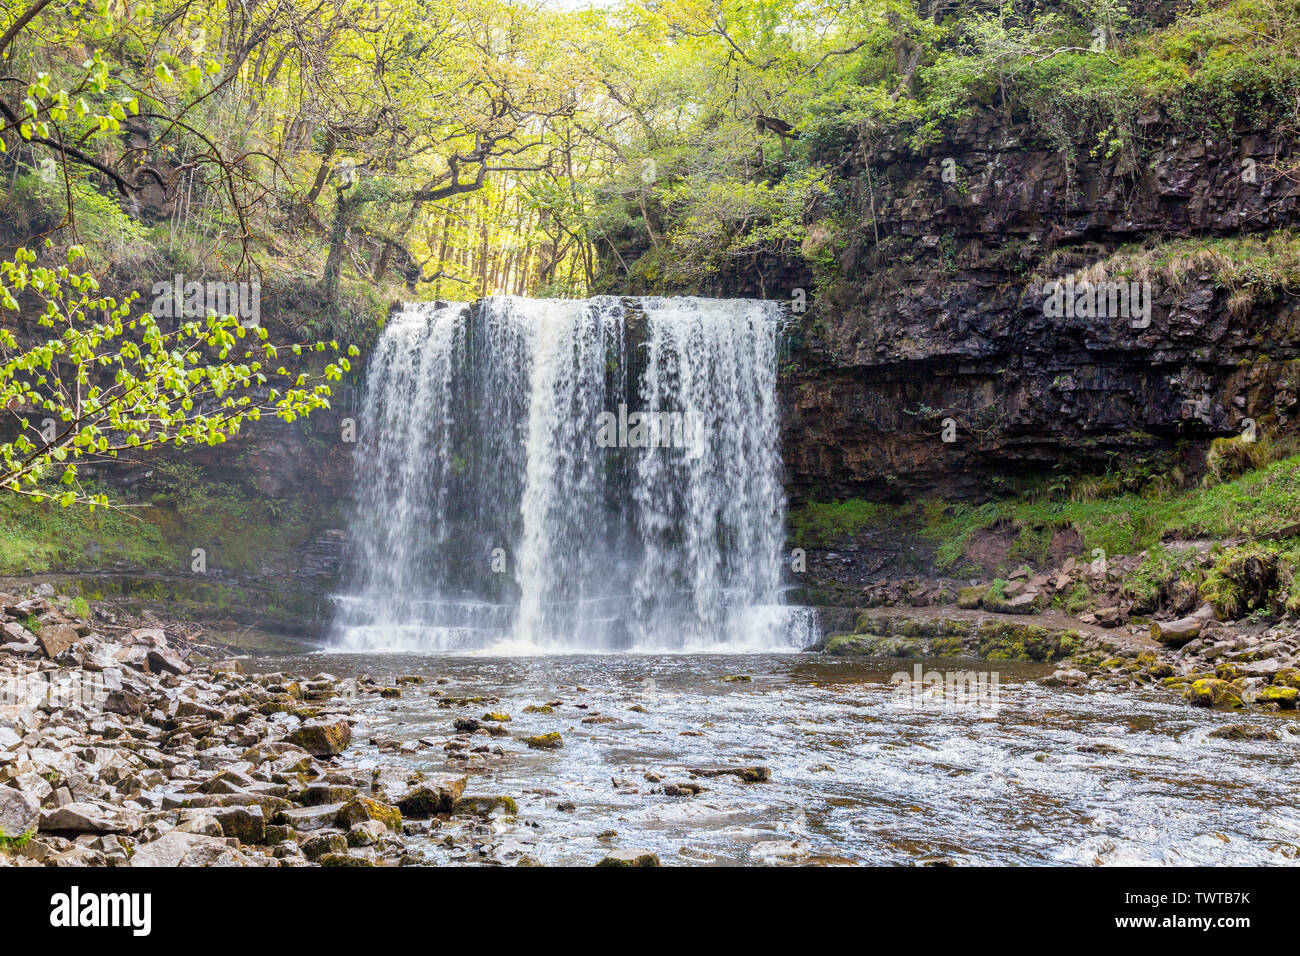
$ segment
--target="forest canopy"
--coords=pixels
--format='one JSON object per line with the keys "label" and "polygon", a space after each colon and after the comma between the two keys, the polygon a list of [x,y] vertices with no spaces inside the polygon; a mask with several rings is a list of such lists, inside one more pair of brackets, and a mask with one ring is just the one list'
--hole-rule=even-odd
{"label": "forest canopy", "polygon": [[1211,123],[1231,123],[1253,111],[1295,125],[1300,107],[1300,5],[1294,0],[1237,0],[1130,8],[1114,0],[957,4],[926,0],[670,0],[572,9],[506,0],[156,0],[35,0],[8,3],[0,17],[6,240],[10,248],[49,236],[61,250],[79,243],[98,274],[122,278],[174,274],[238,278],[318,299],[322,307],[304,331],[362,337],[394,297],[470,299],[485,294],[582,295],[594,289],[698,287],[729,264],[767,254],[825,257],[828,243],[808,240],[810,221],[832,229],[845,212],[834,179],[855,148],[891,135],[905,148],[924,148],[980,108],[1022,113],[1064,148],[1087,125],[1102,152],[1134,149],[1139,112],[1153,106]]}

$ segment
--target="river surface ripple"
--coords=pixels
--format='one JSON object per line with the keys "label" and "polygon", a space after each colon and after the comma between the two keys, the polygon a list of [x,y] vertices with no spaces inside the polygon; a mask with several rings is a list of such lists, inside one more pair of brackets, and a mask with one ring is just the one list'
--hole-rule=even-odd
{"label": "river surface ripple", "polygon": [[[256,660],[255,669],[301,675],[372,676],[386,686],[405,673],[425,676],[426,684],[406,686],[399,700],[362,695],[352,750],[369,765],[429,771],[456,770],[442,749],[456,717],[509,712],[509,737],[472,736],[472,746],[502,749],[504,756],[479,757],[466,793],[511,795],[518,801],[519,818],[477,825],[457,817],[413,841],[414,852],[429,863],[514,862],[526,855],[546,864],[591,865],[613,848],[652,849],[666,865],[791,863],[902,864],[935,861],[969,864],[1291,864],[1300,856],[1300,783],[1294,771],[1300,725],[1288,715],[1238,715],[1192,709],[1165,690],[1126,692],[1048,689],[1034,682],[1052,668],[977,661],[925,662],[925,670],[998,670],[996,707],[899,698],[890,676],[915,663],[800,655],[470,657],[318,654]],[[665,784],[691,781],[690,768],[758,764],[771,768],[771,782],[746,784],[731,776],[694,779],[709,789],[696,796],[666,796],[644,775],[657,773]],[[1209,731],[1234,722],[1274,727],[1279,741],[1231,741],[1208,738]],[[561,750],[529,750],[519,738],[554,731],[564,736]],[[413,752],[382,753],[368,741],[384,736],[425,744]],[[439,708],[435,692],[448,697],[496,697],[498,702]],[[563,702],[551,714],[522,711],[557,699]],[[617,718],[616,722],[582,724],[592,716]]]}

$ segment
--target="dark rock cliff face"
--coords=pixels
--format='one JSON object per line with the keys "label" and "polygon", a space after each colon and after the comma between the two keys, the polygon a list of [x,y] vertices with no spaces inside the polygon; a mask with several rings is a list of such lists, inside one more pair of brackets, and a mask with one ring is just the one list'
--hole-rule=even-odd
{"label": "dark rock cliff face", "polygon": [[1218,140],[1190,138],[1152,118],[1146,125],[1142,157],[1093,158],[1084,144],[1073,158],[997,114],[988,113],[920,156],[889,142],[858,150],[843,173],[858,220],[839,252],[839,274],[815,304],[804,348],[782,378],[784,454],[792,498],[978,496],[1005,479],[1059,467],[1074,473],[1097,472],[1137,455],[1167,450],[1193,470],[1208,439],[1240,431],[1246,418],[1286,429],[1300,410],[1300,289],[1229,303],[1230,290],[1217,286],[1209,260],[1195,256],[1152,278],[1150,319],[1048,316],[1042,284],[1103,262],[1119,247],[1177,239],[1263,234],[1300,223],[1300,184],[1272,170],[1295,162],[1296,144],[1261,130]]}

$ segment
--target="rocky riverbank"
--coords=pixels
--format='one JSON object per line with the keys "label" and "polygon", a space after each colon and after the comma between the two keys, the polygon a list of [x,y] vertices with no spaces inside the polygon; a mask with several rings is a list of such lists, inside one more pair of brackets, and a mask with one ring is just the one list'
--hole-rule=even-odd
{"label": "rocky riverbank", "polygon": [[[345,676],[250,673],[196,626],[134,616],[116,605],[57,595],[45,583],[24,594],[0,594],[0,866],[303,866],[423,865],[440,861],[525,865],[538,863],[519,802],[563,812],[574,807],[530,761],[565,748],[573,733],[614,742],[649,711],[640,703],[616,705],[577,686],[574,699],[537,700],[512,716],[501,698],[434,673]],[[956,658],[1053,664],[1056,671],[1037,678],[1042,686],[1116,692],[1159,687],[1197,707],[1261,714],[1294,709],[1300,694],[1300,629],[1287,615],[1269,624],[1219,620],[1208,603],[1178,618],[1167,608],[1149,621],[1121,599],[1115,613],[1066,614],[1050,598],[1089,580],[1101,596],[1115,582],[1076,561],[1040,574],[1017,568],[1008,582],[952,587],[954,582],[877,583],[867,589],[876,607],[823,609],[828,634],[818,649],[827,660],[854,657],[891,661]],[[696,799],[707,790],[765,788],[773,771],[758,763],[687,767],[676,780],[652,763],[613,780],[614,793],[681,800],[701,813],[714,811]],[[656,854],[633,848],[616,849],[611,829],[590,859],[602,865],[654,865]],[[1255,722],[1220,726],[1211,736],[1265,741],[1282,739],[1280,730]],[[405,713],[433,714],[428,731],[406,732],[391,714],[400,702]],[[748,688],[748,673],[717,677],[717,687]],[[681,739],[717,733],[707,723],[679,731]],[[490,784],[508,766],[516,785]]]}
{"label": "rocky riverbank", "polygon": [[[297,680],[277,673],[246,675],[239,660],[200,660],[196,652],[221,653],[197,640],[192,627],[128,619],[121,612],[58,596],[46,584],[27,596],[1,594],[0,693],[0,866],[360,866],[420,864],[407,839],[445,829],[444,842],[469,844],[493,817],[516,811],[514,798],[497,793],[467,793],[468,771],[505,753],[474,738],[507,735],[501,715],[449,720],[446,738],[408,743],[372,736],[364,749],[352,745],[361,724],[357,704],[367,694],[382,700],[421,690],[443,707],[477,706],[481,700],[446,697],[417,676],[400,677],[392,687],[365,677],[342,679],[324,673]],[[442,748],[452,773],[413,773],[375,759],[375,754]],[[599,865],[652,865],[654,854],[610,850]]]}
{"label": "rocky riverbank", "polygon": [[[1062,667],[1049,681],[1055,685],[1131,689],[1149,685],[1171,689],[1192,706],[1273,711],[1295,709],[1300,695],[1300,618],[1287,610],[1288,593],[1277,594],[1277,571],[1267,551],[1249,551],[1230,541],[1226,551],[1204,542],[1181,551],[1181,564],[1153,573],[1147,553],[1092,564],[1071,558],[1039,573],[1023,564],[1006,577],[983,582],[936,578],[881,579],[861,587],[832,585],[840,607],[823,608],[824,650],[829,654],[904,657],[975,656],[992,660],[1060,662]],[[1229,610],[1251,612],[1235,619]],[[844,607],[856,597],[861,607]]]}

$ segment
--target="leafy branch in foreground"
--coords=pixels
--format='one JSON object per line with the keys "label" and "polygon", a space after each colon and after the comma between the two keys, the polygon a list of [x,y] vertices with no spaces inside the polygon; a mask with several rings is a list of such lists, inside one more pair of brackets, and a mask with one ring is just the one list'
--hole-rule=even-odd
{"label": "leafy branch in foreground", "polygon": [[[207,315],[166,331],[149,312],[132,318],[133,293],[123,302],[99,294],[99,282],[92,273],[77,273],[69,266],[84,253],[77,245],[68,250],[68,264],[54,269],[35,265],[36,253],[20,247],[12,260],[0,263],[0,310],[19,311],[19,296],[45,303],[34,323],[51,334],[42,344],[21,346],[12,329],[0,325],[0,406],[16,420],[17,436],[0,444],[0,488],[40,500],[53,497],[61,505],[109,506],[106,496],[88,492],[81,483],[79,466],[116,460],[121,453],[163,445],[220,444],[237,434],[245,421],[257,421],[266,413],[289,423],[329,404],[330,385],[351,368],[343,355],[314,373],[291,371],[277,361],[284,347],[299,357],[306,351],[340,350],[337,342],[275,347],[262,327],[245,328],[236,316]],[[50,492],[51,482],[65,486]]]}

